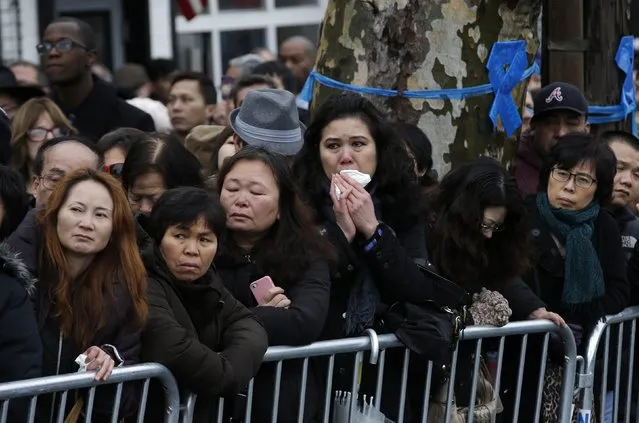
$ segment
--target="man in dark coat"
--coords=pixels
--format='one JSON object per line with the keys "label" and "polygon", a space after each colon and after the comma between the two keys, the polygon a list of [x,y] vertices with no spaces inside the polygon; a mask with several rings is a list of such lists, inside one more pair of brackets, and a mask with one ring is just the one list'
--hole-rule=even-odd
{"label": "man in dark coat", "polygon": [[53,99],[83,136],[97,140],[105,134],[120,127],[132,127],[148,132],[156,131],[151,116],[118,98],[116,89],[92,75],[91,68],[97,60],[95,33],[87,23],[73,18],[60,18],[49,25],[45,30],[42,41],[37,47],[42,59],[44,71],[53,88]]}

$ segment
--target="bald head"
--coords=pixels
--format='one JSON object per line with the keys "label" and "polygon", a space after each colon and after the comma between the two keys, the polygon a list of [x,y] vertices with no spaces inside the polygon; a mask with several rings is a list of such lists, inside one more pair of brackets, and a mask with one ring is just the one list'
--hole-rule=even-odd
{"label": "bald head", "polygon": [[96,49],[96,36],[95,32],[91,26],[86,22],[76,18],[72,17],[60,17],[49,24],[48,28],[49,27],[60,24],[66,24],[70,26],[74,26],[76,28],[78,41],[80,41],[84,46],[90,50]]}
{"label": "bald head", "polygon": [[296,78],[300,88],[301,88],[313,67],[315,60],[315,45],[307,38],[300,36],[294,36],[284,41],[281,45],[279,51],[279,58],[292,72]]}

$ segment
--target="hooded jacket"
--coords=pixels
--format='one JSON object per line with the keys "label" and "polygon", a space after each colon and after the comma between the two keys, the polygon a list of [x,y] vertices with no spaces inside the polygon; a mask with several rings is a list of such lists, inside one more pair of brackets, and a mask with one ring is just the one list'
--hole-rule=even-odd
{"label": "hooded jacket", "polygon": [[[0,309],[0,383],[9,382],[42,376],[42,346],[35,314],[28,294],[34,290],[36,281],[17,254],[13,252],[7,244],[3,242],[0,246]],[[9,408],[8,421],[25,421],[29,403],[28,399],[11,400]]]}

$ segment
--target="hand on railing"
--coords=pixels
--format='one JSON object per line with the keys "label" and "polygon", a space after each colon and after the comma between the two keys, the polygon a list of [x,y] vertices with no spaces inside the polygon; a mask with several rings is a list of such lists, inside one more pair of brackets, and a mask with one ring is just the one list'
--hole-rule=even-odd
{"label": "hand on railing", "polygon": [[96,381],[105,380],[109,378],[114,368],[115,364],[114,360],[112,359],[110,355],[100,348],[96,346],[92,346],[83,353],[86,355],[86,371],[97,371],[95,378]]}
{"label": "hand on railing", "polygon": [[556,313],[548,311],[544,308],[539,308],[531,313],[528,317],[529,320],[537,320],[542,319],[549,320],[558,326],[562,326],[566,324],[564,320],[561,316]]}

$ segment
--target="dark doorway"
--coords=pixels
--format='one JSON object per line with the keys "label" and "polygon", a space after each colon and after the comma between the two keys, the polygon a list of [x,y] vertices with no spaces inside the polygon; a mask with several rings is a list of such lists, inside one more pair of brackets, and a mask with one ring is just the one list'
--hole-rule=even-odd
{"label": "dark doorway", "polygon": [[124,61],[129,62],[143,64],[147,63],[150,58],[150,36],[149,13],[149,5],[150,1],[144,0],[122,0],[121,2],[123,15],[124,35],[123,39],[124,43]]}
{"label": "dark doorway", "polygon": [[87,22],[93,29],[96,35],[97,50],[99,55],[100,61],[108,68],[112,70],[113,66],[112,45],[111,16],[110,12],[106,11],[89,11],[85,12],[64,12],[59,14],[62,16],[73,17]]}

